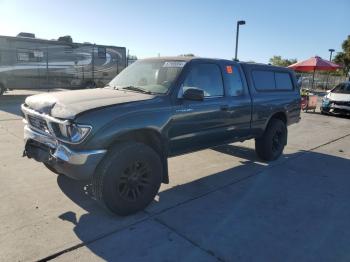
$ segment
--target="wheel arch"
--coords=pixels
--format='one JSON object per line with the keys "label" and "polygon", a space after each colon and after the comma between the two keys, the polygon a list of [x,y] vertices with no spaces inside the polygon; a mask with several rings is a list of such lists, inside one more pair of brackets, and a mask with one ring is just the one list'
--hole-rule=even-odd
{"label": "wheel arch", "polygon": [[[264,134],[269,125],[272,120],[275,119],[281,120],[285,125],[287,133],[288,135],[288,127],[287,129],[288,123],[288,117],[286,112],[282,111],[278,111],[278,112],[273,113],[268,120],[265,125],[264,132]],[[286,139],[285,144],[287,144],[287,140]]]}
{"label": "wheel arch", "polygon": [[142,143],[152,148],[160,157],[162,162],[163,168],[163,174],[162,183],[169,183],[168,169],[167,156],[167,145],[164,140],[160,132],[154,129],[150,128],[145,128],[143,129],[132,130],[119,135],[110,143],[109,148],[114,146],[120,143],[129,141],[135,142]]}
{"label": "wheel arch", "polygon": [[278,119],[285,123],[286,127],[288,124],[288,120],[286,112],[280,111],[281,112],[277,112],[273,114],[272,114],[267,124],[272,120],[270,119]]}
{"label": "wheel arch", "polygon": [[277,111],[270,115],[270,116],[266,122],[265,123],[264,128],[261,135],[263,135],[268,127],[268,126],[272,119],[276,119],[280,120],[285,123],[286,127],[288,126],[288,117],[286,112],[284,111]]}

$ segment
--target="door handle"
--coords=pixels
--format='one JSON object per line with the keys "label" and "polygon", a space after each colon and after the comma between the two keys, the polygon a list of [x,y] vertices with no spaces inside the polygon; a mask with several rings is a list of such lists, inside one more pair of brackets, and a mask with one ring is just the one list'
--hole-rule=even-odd
{"label": "door handle", "polygon": [[227,105],[222,105],[220,108],[221,111],[228,111],[229,110],[229,106]]}

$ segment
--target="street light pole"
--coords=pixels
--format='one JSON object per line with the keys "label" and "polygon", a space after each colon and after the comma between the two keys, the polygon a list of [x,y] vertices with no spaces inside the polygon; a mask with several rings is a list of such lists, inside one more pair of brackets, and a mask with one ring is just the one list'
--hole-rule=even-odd
{"label": "street light pole", "polygon": [[332,59],[332,53],[336,50],[332,49],[329,49],[330,54],[330,58],[329,60],[331,63]]}
{"label": "street light pole", "polygon": [[[329,61],[332,62],[332,53],[336,50],[333,49],[329,49],[330,55]],[[326,87],[326,91],[328,89],[328,85],[329,81],[330,71],[327,76]]]}
{"label": "street light pole", "polygon": [[236,34],[236,40],[235,55],[235,60],[236,62],[238,60],[237,55],[238,51],[238,47],[239,31],[239,26],[241,25],[245,25],[246,22],[243,20],[239,20],[241,21],[237,21]]}

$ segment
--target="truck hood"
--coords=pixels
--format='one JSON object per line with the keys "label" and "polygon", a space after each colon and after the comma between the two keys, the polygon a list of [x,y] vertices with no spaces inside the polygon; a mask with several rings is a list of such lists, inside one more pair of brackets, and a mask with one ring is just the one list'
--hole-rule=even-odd
{"label": "truck hood", "polygon": [[38,94],[26,98],[25,103],[28,107],[41,113],[49,114],[53,117],[64,119],[74,119],[76,115],[89,110],[108,106],[152,99],[153,95],[115,90],[106,88],[98,88],[96,89],[78,90],[47,93]]}
{"label": "truck hood", "polygon": [[328,98],[333,101],[350,101],[350,94],[334,93],[330,92],[327,96],[327,98]]}

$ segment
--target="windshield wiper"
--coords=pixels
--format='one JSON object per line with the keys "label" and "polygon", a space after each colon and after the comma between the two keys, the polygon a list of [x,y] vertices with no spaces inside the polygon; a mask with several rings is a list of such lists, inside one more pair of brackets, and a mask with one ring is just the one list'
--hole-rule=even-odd
{"label": "windshield wiper", "polygon": [[134,86],[127,86],[120,88],[124,90],[129,90],[133,91],[140,92],[147,94],[152,94],[152,92],[147,90],[140,87]]}

